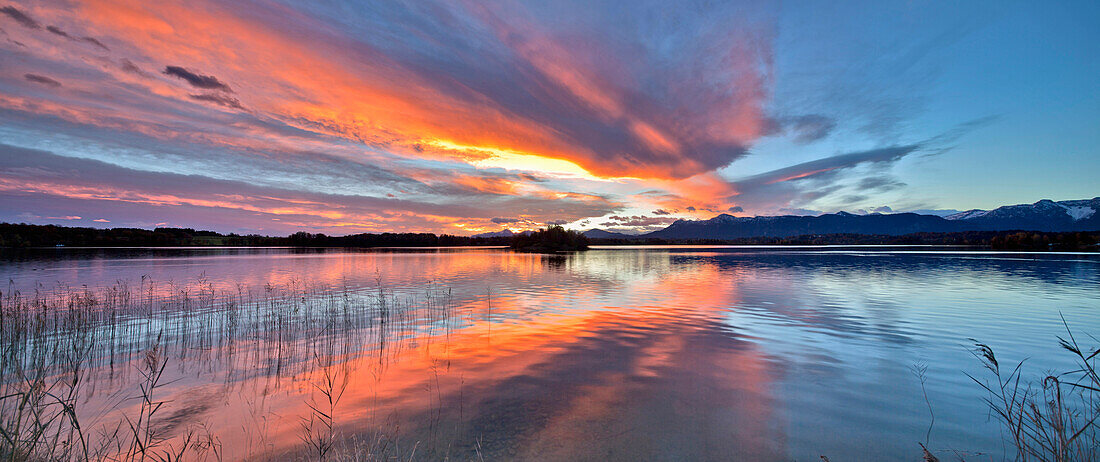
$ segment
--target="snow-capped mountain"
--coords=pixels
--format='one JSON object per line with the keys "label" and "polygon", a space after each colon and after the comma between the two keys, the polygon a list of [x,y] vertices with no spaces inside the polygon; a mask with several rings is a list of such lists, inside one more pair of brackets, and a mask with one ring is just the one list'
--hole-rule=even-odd
{"label": "snow-capped mountain", "polygon": [[1041,200],[1032,204],[1024,204],[1004,206],[991,210],[971,210],[948,216],[945,218],[961,223],[967,229],[994,230],[1015,229],[1041,231],[1088,231],[1100,229],[1100,214],[1096,214],[1100,207],[1100,197],[1090,199],[1061,201]]}
{"label": "snow-capped mountain", "polygon": [[971,209],[966,211],[948,215],[943,217],[949,220],[963,220],[967,219],[980,217],[988,213],[988,210],[975,209]]}
{"label": "snow-capped mountain", "polygon": [[739,217],[723,214],[708,220],[678,220],[665,229],[642,235],[646,238],[685,239],[731,239],[766,236],[771,237],[787,237],[816,234],[837,234],[842,233],[899,235],[920,232],[942,232],[953,231],[954,223],[937,216],[908,213],[857,215],[845,212],[815,216],[773,216]]}
{"label": "snow-capped mountain", "polygon": [[[1100,196],[1094,199],[1062,201],[1041,200],[1035,203],[1005,206],[990,210],[969,210],[944,217],[911,213],[857,215],[845,212],[815,216],[770,216],[740,217],[722,214],[707,220],[678,220],[664,229],[636,236],[622,235],[614,237],[676,239],[732,239],[754,237],[790,237],[804,235],[849,233],[866,234],[901,235],[922,232],[997,231],[1017,230],[1058,232],[1075,231],[1100,231]],[[590,230],[584,234],[596,238],[605,237],[602,230]]]}

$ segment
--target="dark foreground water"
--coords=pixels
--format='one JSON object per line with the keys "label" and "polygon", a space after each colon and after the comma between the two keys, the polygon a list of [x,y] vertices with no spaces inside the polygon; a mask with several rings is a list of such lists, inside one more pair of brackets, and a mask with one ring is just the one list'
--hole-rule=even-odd
{"label": "dark foreground water", "polygon": [[[920,440],[947,457],[955,449],[975,460],[1000,460],[1005,452],[998,425],[988,416],[981,391],[964,373],[985,376],[968,349],[974,338],[992,346],[1004,364],[1027,358],[1025,378],[1072,366],[1072,359],[1058,349],[1057,336],[1065,333],[1060,314],[1078,333],[1100,335],[1100,255],[1028,254],[897,249],[667,247],[663,248],[609,248],[562,256],[511,253],[501,249],[386,250],[205,249],[51,250],[1,254],[0,271],[7,297],[121,287],[145,304],[177,303],[190,320],[133,309],[108,338],[112,349],[99,351],[79,410],[90,425],[115,422],[138,405],[127,398],[138,389],[140,354],[158,338],[170,355],[159,397],[167,401],[163,427],[173,435],[198,426],[218,441],[223,458],[280,458],[300,450],[326,377],[333,377],[344,393],[330,413],[339,451],[417,459],[638,460],[821,460],[917,460]],[[933,424],[914,366],[925,367],[924,382],[935,419]]]}

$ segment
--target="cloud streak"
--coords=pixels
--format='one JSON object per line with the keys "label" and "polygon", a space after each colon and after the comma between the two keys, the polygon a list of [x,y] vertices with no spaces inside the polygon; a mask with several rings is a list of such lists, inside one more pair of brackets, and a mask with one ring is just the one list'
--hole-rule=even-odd
{"label": "cloud streak", "polygon": [[46,30],[51,33],[73,41],[83,42],[91,44],[105,51],[111,51],[108,47],[98,40],[92,37],[75,37],[56,26],[51,25],[46,27]]}
{"label": "cloud streak", "polygon": [[54,88],[58,88],[62,86],[62,84],[56,80],[45,76],[34,74],[27,73],[29,74],[24,74],[24,79],[28,81],[44,85],[50,87]]}
{"label": "cloud streak", "polygon": [[215,77],[210,75],[202,75],[188,70],[182,67],[176,66],[167,66],[163,72],[166,75],[177,77],[185,81],[194,87],[204,89],[218,90],[233,93],[229,86]]}
{"label": "cloud streak", "polygon": [[10,5],[8,6],[0,7],[0,14],[5,15],[14,20],[22,26],[31,29],[39,29],[42,27],[39,23],[22,11]]}
{"label": "cloud streak", "polygon": [[235,109],[244,109],[239,100],[225,95],[214,93],[208,94],[193,94],[188,96],[194,100],[213,103],[225,107]]}
{"label": "cloud streak", "polygon": [[160,221],[170,216],[175,224],[200,227],[216,227],[220,223],[233,223],[236,229],[289,233],[301,228],[334,233],[399,230],[462,233],[477,229],[468,225],[474,221],[488,222],[501,212],[513,213],[521,221],[541,223],[563,218],[573,220],[614,211],[614,205],[604,200],[584,197],[550,200],[473,201],[469,204],[415,201],[394,198],[330,194],[257,186],[242,182],[218,180],[200,176],[136,171],[92,160],[68,158],[42,151],[0,145],[0,197],[4,198],[0,216],[17,216],[31,212],[37,215],[56,216],[102,216],[117,224],[140,225],[151,220]]}
{"label": "cloud streak", "polygon": [[[734,200],[750,208],[750,212],[761,214],[775,213],[804,215],[822,213],[816,210],[810,210],[804,207],[817,200],[846,191],[869,191],[876,190],[883,191],[896,188],[904,184],[880,171],[896,162],[923,149],[921,145],[914,144],[888,147],[835,155],[774,170],[732,182],[732,186],[739,192]],[[839,181],[840,176],[858,168],[870,168],[880,172],[874,175],[864,177],[850,186],[845,182]],[[846,203],[858,202],[865,197],[850,193],[840,200]],[[745,210],[742,205],[731,209]]]}

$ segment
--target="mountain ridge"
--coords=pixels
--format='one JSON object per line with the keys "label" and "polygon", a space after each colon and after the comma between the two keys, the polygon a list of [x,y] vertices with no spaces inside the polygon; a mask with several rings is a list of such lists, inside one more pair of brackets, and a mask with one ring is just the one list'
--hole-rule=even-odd
{"label": "mountain ridge", "polygon": [[1031,204],[1008,205],[989,210],[974,209],[942,217],[908,212],[887,214],[877,213],[858,215],[843,211],[815,216],[797,216],[793,215],[738,217],[724,213],[705,220],[677,220],[664,229],[638,235],[632,235],[597,229],[585,231],[585,235],[591,238],[644,239],[733,239],[757,237],[789,237],[806,235],[850,233],[857,234],[901,235],[925,232],[1001,231],[1013,230],[1055,232],[1100,231],[1100,196],[1091,199],[1056,201],[1043,199]]}

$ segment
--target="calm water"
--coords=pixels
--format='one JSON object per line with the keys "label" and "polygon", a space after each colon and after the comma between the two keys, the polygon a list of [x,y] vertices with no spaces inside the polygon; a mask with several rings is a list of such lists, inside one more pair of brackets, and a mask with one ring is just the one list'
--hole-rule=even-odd
{"label": "calm water", "polygon": [[[1000,460],[1004,451],[997,424],[989,419],[978,388],[963,373],[983,374],[967,350],[971,337],[990,344],[1005,363],[1029,358],[1025,377],[1073,365],[1059,350],[1056,337],[1064,332],[1059,313],[1079,332],[1100,335],[1100,255],[1024,254],[857,248],[753,249],[751,248],[603,248],[568,256],[517,254],[498,249],[367,250],[219,249],[50,250],[0,255],[0,277],[11,281],[4,292],[45,293],[67,287],[103,288],[122,282],[160,296],[205,286],[221,294],[298,294],[283,299],[365,300],[380,293],[402,304],[405,314],[361,324],[317,332],[352,331],[330,365],[348,384],[334,414],[339,436],[345,441],[387,440],[388,450],[418,458],[580,460],[750,459],[755,460],[851,460],[918,459],[931,419],[913,365],[926,365],[926,390],[935,415],[929,448],[987,454],[974,460]],[[167,338],[191,349],[170,357],[162,398],[169,399],[171,429],[200,423],[220,440],[227,458],[274,457],[300,448],[301,424],[320,377],[317,354],[303,347],[315,334],[287,338],[298,347],[270,349],[271,336],[247,336],[231,347],[219,342],[199,347],[186,342],[192,325]],[[134,404],[119,397],[137,388],[133,364],[100,366],[80,412],[100,422]],[[148,345],[136,340],[129,348],[139,351]]]}

